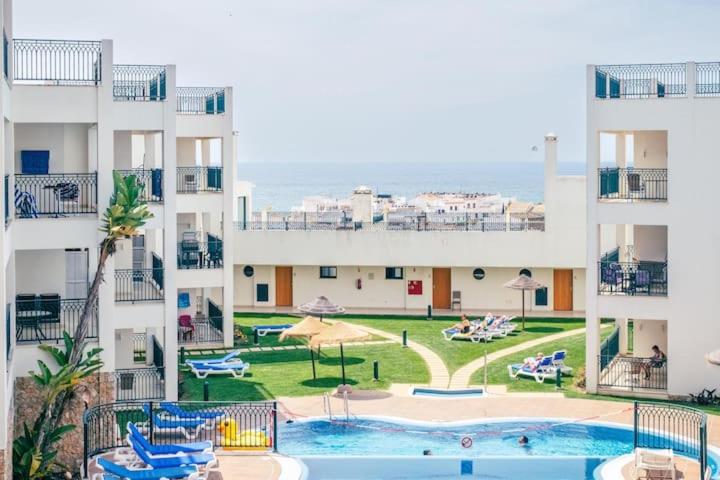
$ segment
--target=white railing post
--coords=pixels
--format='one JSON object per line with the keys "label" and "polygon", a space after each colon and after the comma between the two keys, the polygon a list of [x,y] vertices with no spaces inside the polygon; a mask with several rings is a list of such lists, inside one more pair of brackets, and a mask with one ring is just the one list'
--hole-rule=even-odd
{"label": "white railing post", "polygon": [[686,68],[686,83],[687,97],[692,98],[696,96],[697,92],[696,62],[688,62],[685,64]]}

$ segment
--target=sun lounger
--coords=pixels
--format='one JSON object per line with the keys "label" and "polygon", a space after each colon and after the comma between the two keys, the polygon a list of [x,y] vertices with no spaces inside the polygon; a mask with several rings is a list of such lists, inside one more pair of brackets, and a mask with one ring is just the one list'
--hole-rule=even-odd
{"label": "sun lounger", "polygon": [[131,467],[143,464],[152,467],[153,469],[174,468],[189,465],[194,465],[198,467],[209,468],[217,466],[218,462],[215,454],[211,452],[181,453],[156,456],[150,455],[134,437],[130,436],[128,439],[131,447],[135,454],[134,459],[130,464]]}
{"label": "sun lounger", "polygon": [[548,378],[555,378],[556,373],[556,369],[552,364],[552,356],[544,356],[535,367],[522,364],[518,364],[508,365],[508,371],[510,376],[514,378],[520,376],[528,378],[534,378],[539,383],[543,383]]}
{"label": "sun lounger", "polygon": [[462,333],[459,329],[455,328],[443,329],[442,333],[445,339],[449,341],[454,340],[469,340],[474,343],[482,341],[488,342],[492,337],[486,333],[483,329],[479,328],[472,329],[467,333]]}
{"label": "sun lounger", "polygon": [[[635,478],[668,478],[674,480],[676,476],[672,449],[655,449],[635,448]],[[645,475],[640,475],[640,471],[644,471]]]}
{"label": "sun lounger", "polygon": [[294,325],[290,324],[278,324],[276,325],[257,325],[252,327],[253,331],[258,333],[257,334],[262,337],[270,333],[281,333],[285,330],[289,329]]}
{"label": "sun lounger", "polygon": [[125,479],[136,480],[184,479],[193,480],[201,478],[197,466],[193,465],[169,468],[130,469],[124,466],[116,464],[100,456],[97,460],[97,465],[104,471],[93,474],[93,480]]}
{"label": "sun lounger", "polygon": [[213,359],[189,360],[185,361],[186,365],[191,367],[196,364],[207,364],[228,363],[233,361],[240,354],[240,350],[234,350],[222,357]]}
{"label": "sun lounger", "polygon": [[231,374],[236,378],[242,378],[251,365],[249,363],[239,362],[229,362],[231,363],[209,364],[197,364],[192,367],[192,373],[199,379],[207,378],[208,375],[214,375]]}
{"label": "sun lounger", "polygon": [[[188,439],[194,439],[197,435],[200,429],[205,427],[206,424],[204,419],[173,419],[164,417],[153,411],[152,418],[152,425],[154,429],[166,432],[180,432]],[[143,410],[146,415],[150,416],[150,409],[148,404],[143,404]]]}
{"label": "sun lounger", "polygon": [[129,436],[135,439],[146,451],[152,455],[162,455],[182,453],[212,452],[213,444],[210,440],[189,443],[167,444],[154,445],[149,442],[136,426],[129,421],[126,427]]}
{"label": "sun lounger", "polygon": [[567,350],[561,350],[559,351],[555,351],[552,355],[552,362],[553,366],[560,369],[563,374],[568,374],[572,373],[572,368],[564,364],[564,362],[567,356]]}
{"label": "sun lounger", "polygon": [[186,410],[171,402],[160,402],[160,407],[167,412],[175,417],[182,418],[198,418],[208,420],[214,420],[225,415],[225,412],[218,410]]}

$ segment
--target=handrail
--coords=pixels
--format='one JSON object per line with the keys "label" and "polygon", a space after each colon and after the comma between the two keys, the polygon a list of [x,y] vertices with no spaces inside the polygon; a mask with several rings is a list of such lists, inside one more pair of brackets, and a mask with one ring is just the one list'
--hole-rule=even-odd
{"label": "handrail", "polygon": [[348,393],[347,391],[343,391],[344,405],[346,419],[349,423],[350,417],[349,408],[348,397]]}
{"label": "handrail", "polygon": [[101,81],[101,75],[102,45],[100,41],[65,40],[25,39],[14,38],[12,42],[13,50],[13,76],[16,83],[64,85],[98,85]]}
{"label": "handrail", "polygon": [[331,404],[330,397],[328,393],[324,393],[326,394],[323,394],[323,406],[324,412],[328,417],[328,418],[331,422],[333,419],[332,409]]}

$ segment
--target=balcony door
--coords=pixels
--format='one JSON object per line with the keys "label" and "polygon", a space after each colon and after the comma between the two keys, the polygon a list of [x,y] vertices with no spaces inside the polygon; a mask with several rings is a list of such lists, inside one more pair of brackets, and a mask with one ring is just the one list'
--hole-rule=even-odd
{"label": "balcony door", "polygon": [[554,310],[561,311],[573,311],[573,273],[571,269],[554,269],[553,288],[554,292],[553,305]]}
{"label": "balcony door", "polygon": [[65,298],[74,299],[83,299],[87,297],[88,287],[88,250],[66,250],[65,255]]}

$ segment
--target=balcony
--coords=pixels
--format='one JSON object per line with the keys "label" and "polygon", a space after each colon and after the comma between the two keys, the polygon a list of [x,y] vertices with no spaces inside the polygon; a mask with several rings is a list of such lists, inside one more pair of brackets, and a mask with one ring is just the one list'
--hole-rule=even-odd
{"label": "balcony", "polygon": [[655,168],[627,168],[607,167],[598,169],[598,199],[606,201],[621,201],[625,202],[644,201],[667,201],[667,169]]}
{"label": "balcony", "polygon": [[[685,97],[689,96],[702,97],[713,97],[720,96],[720,62],[699,62],[691,63],[640,64],[634,65],[601,65],[595,66],[595,98],[602,99],[637,99]],[[694,83],[692,78],[690,73],[694,73]]]}
{"label": "balcony", "polygon": [[115,101],[138,101],[142,102],[155,101],[164,101],[166,98],[166,85],[167,75],[165,66],[155,65],[113,65],[113,97]]}
{"label": "balcony", "polygon": [[225,92],[224,88],[178,87],[176,91],[177,93],[177,114],[200,115],[208,115],[221,114],[225,113]]}
{"label": "balcony", "polygon": [[143,191],[141,196],[141,200],[151,203],[161,203],[163,200],[163,169],[134,169],[130,170],[115,170],[125,177],[132,175],[136,176],[138,184],[143,185]]}
{"label": "balcony", "polygon": [[162,259],[157,255],[153,253],[153,268],[131,269],[115,269],[115,302],[129,302],[131,303],[161,301],[164,299],[164,271]]}
{"label": "balcony", "polygon": [[177,168],[177,193],[182,194],[192,194],[202,192],[222,192],[223,188],[223,171],[221,166],[182,166]]}
{"label": "balcony", "polygon": [[15,218],[56,217],[63,217],[97,213],[97,172],[85,173],[21,174],[15,174]]}
{"label": "balcony", "polygon": [[208,315],[197,315],[193,317],[189,315],[181,315],[178,320],[178,341],[180,345],[187,345],[211,343],[223,343],[223,319],[222,308],[210,300],[208,300]]}
{"label": "balcony", "polygon": [[193,234],[190,238],[184,239],[178,243],[178,250],[177,269],[211,269],[223,267],[223,240],[213,234],[207,234],[207,242],[200,242],[196,240]]}
{"label": "balcony", "polygon": [[598,294],[607,295],[652,296],[667,296],[667,262],[645,261],[631,262],[601,261],[598,264]]}
{"label": "balcony", "polygon": [[111,373],[113,379],[117,401],[164,399],[165,395],[165,372],[164,367],[154,367],[118,369]]}
{"label": "balcony", "polygon": [[600,354],[599,359],[599,376],[598,387],[604,389],[615,390],[619,393],[625,391],[667,391],[667,362],[657,363],[651,358],[618,355],[610,356]]}
{"label": "balcony", "polygon": [[101,41],[49,40],[23,39],[15,38],[13,42],[13,74],[15,83],[42,85],[81,85],[92,86],[101,84],[101,70],[102,48]]}
{"label": "balcony", "polygon": [[379,216],[372,222],[354,222],[349,214],[342,212],[269,212],[265,214],[261,212],[254,212],[249,222],[235,222],[236,231],[262,231],[266,230],[283,231],[460,231],[483,232],[513,232],[544,231],[545,226],[544,215],[523,215],[459,213],[400,215],[391,215],[386,218]]}
{"label": "balcony", "polygon": [[[72,336],[80,320],[85,303],[85,299],[62,299],[56,294],[17,294],[16,299],[16,340],[17,344],[52,342],[58,343],[63,340],[63,332],[67,332]],[[98,308],[96,303],[92,310],[92,316],[87,333],[87,338],[98,338]]]}

